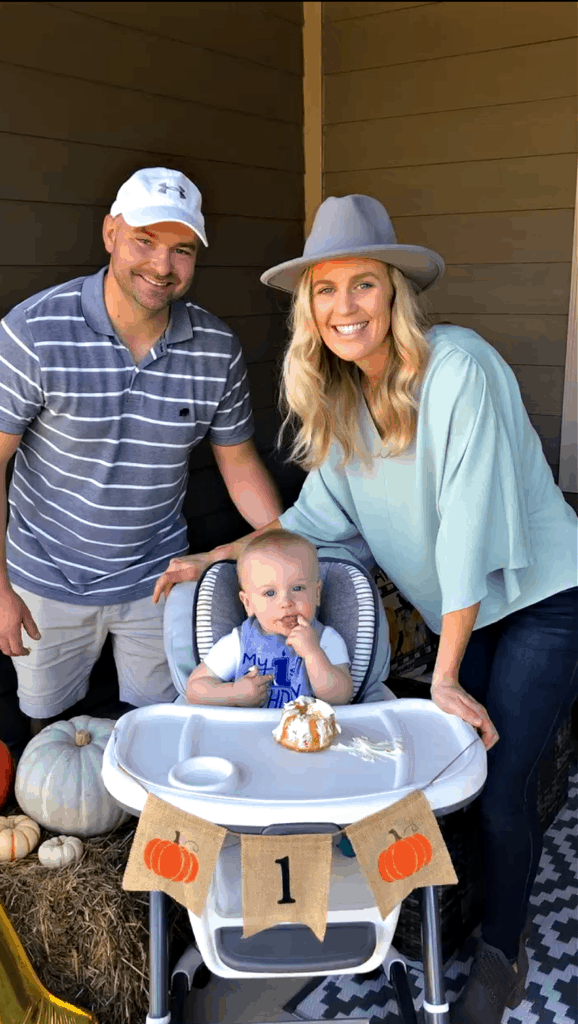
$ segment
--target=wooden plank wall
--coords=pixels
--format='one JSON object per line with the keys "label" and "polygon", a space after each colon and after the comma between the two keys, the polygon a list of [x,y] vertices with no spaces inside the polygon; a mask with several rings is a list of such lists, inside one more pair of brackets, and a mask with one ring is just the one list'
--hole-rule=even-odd
{"label": "wooden plank wall", "polygon": [[558,472],[576,174],[577,11],[574,2],[454,2],[436,3],[324,3],[324,196],[363,193],[378,197],[389,211],[400,242],[430,245],[448,261],[445,277],[429,293],[434,311],[442,318],[475,329],[494,345],[514,369],[527,408],[556,476]]}
{"label": "wooden plank wall", "polygon": [[[10,3],[0,4],[0,122],[1,314],[33,292],[78,275],[93,272],[106,262],[100,227],[120,184],[140,166],[178,166],[202,191],[210,247],[201,256],[192,291],[195,300],[228,322],[241,338],[251,380],[259,447],[269,452],[276,433],[276,370],[285,335],[284,308],[275,294],[258,283],[262,270],[302,250],[304,210],[303,190],[302,3],[192,3],[163,1],[147,3],[117,2]],[[185,503],[195,551],[247,530],[231,505],[206,443],[194,452],[195,480]],[[274,466],[283,487],[293,494],[297,478],[277,461]]]}

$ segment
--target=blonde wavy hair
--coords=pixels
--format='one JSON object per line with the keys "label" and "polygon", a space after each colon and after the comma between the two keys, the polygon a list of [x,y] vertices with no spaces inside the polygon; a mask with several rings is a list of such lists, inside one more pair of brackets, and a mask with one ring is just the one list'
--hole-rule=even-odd
{"label": "blonde wavy hair", "polygon": [[[329,350],[322,340],[312,310],[312,266],[303,273],[294,295],[290,318],[291,338],[283,361],[280,402],[284,417],[279,437],[279,447],[288,429],[293,433],[289,457],[307,470],[317,469],[326,460],[332,443],[337,440],[342,450],[345,465],[357,455],[366,465],[372,460],[358,428],[361,393],[360,375],[356,365],[342,360]],[[394,291],[391,314],[392,353],[382,377],[373,390],[370,405],[372,415],[391,457],[398,455],[412,443],[416,431],[418,406],[415,396],[429,358],[430,346],[425,336],[430,323],[421,296],[400,270],[384,263]]]}

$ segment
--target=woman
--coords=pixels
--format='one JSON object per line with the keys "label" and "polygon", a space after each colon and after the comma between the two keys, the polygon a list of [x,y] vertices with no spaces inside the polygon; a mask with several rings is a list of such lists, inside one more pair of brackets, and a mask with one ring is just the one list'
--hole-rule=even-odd
{"label": "woman", "polygon": [[[309,472],[298,501],[275,522],[319,544],[338,544],[359,552],[360,541],[441,639],[431,683],[434,703],[478,728],[488,752],[488,779],[480,800],[486,863],[486,900],[481,942],[468,983],[453,1010],[454,1024],[500,1024],[506,1006],[516,1006],[523,996],[528,963],[524,945],[529,897],[540,859],[541,839],[537,808],[538,764],[568,706],[576,670],[577,518],[556,486],[522,402],[514,375],[494,349],[473,332],[450,324],[427,329],[418,296],[443,272],[443,260],[428,248],[399,245],[383,205],[366,195],[327,199],[320,207],[302,257],[266,271],[263,283],[294,293],[292,336],[284,362],[283,388],[288,423],[296,426],[292,454]],[[242,541],[210,553],[173,562],[157,585],[156,597],[180,580],[196,578],[206,565],[222,557],[237,557]]]}

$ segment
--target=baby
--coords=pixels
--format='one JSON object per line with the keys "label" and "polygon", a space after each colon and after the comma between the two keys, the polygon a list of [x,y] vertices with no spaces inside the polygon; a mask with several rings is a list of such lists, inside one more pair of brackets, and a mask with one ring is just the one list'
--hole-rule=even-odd
{"label": "baby", "polygon": [[282,708],[283,704],[301,695],[316,696],[332,704],[346,704],[352,699],[352,686],[347,648],[341,636],[329,626],[325,627],[315,619],[315,611],[319,603],[321,586],[316,548],[311,543],[297,535],[278,528],[255,537],[244,548],[237,563],[240,597],[248,616],[244,623],[215,644],[187,681],[187,699],[189,703],[250,707]]}

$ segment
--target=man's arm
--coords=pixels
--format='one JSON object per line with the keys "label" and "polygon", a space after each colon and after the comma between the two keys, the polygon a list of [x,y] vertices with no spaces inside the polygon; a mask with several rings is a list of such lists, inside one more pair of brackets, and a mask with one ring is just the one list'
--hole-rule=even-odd
{"label": "man's arm", "polygon": [[6,485],[8,464],[15,453],[20,443],[22,435],[0,432],[0,592],[10,586],[6,564],[5,537],[7,522],[7,489]]}
{"label": "man's arm", "polygon": [[9,656],[22,656],[30,652],[22,644],[22,625],[33,639],[40,639],[40,634],[28,608],[13,589],[9,580],[6,562],[5,538],[7,519],[6,482],[8,463],[18,448],[22,435],[0,432],[0,651]]}
{"label": "man's arm", "polygon": [[[257,533],[281,527],[278,518],[283,510],[280,497],[275,484],[260,458],[251,439],[238,445],[226,446],[211,445],[219,469],[232,499],[242,516],[257,529]],[[242,548],[249,538],[255,535],[251,532],[238,540],[218,547],[209,552],[175,558],[171,560],[168,567],[156,583],[152,602],[157,603],[163,594],[166,598],[176,583],[199,579],[205,569],[213,563],[222,559],[237,559]]]}
{"label": "man's arm", "polygon": [[230,496],[238,510],[248,523],[255,528],[266,526],[283,512],[280,496],[273,480],[258,454],[253,441],[250,439],[237,445],[225,446],[211,444],[212,451]]}

